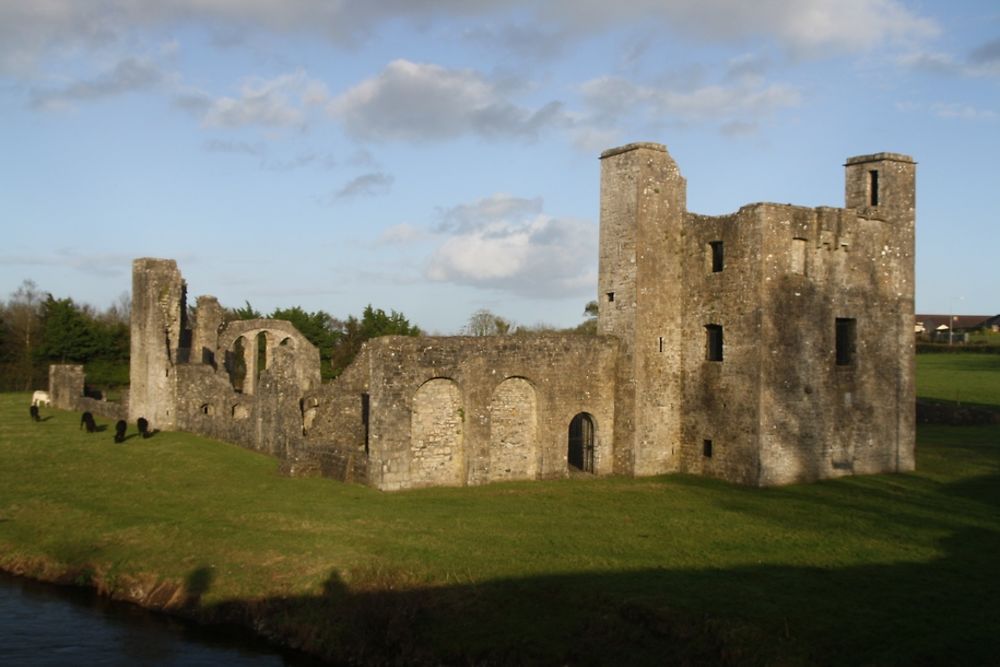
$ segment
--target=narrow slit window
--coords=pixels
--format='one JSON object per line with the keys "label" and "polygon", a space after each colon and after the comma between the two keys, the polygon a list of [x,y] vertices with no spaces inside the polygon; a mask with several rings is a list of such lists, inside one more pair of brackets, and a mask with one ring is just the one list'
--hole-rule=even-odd
{"label": "narrow slit window", "polygon": [[659,337],[658,339],[658,343],[659,351],[660,352],[662,353],[664,349],[664,341],[663,337]]}
{"label": "narrow slit window", "polygon": [[706,332],[706,359],[710,361],[723,361],[723,327],[720,325],[710,324],[705,326]]}
{"label": "narrow slit window", "polygon": [[869,176],[869,205],[875,207],[879,205],[879,174],[877,170],[872,170],[868,172]]}
{"label": "narrow slit window", "polygon": [[713,454],[713,441],[710,439],[704,439],[703,442],[703,456],[706,458],[712,458]]}
{"label": "narrow slit window", "polygon": [[364,432],[364,451],[366,456],[369,456],[370,418],[370,395],[364,392],[361,396],[361,416]]}
{"label": "narrow slit window", "polygon": [[721,272],[724,267],[724,246],[723,241],[713,241],[709,243],[708,252],[709,265],[711,272]]}
{"label": "narrow slit window", "polygon": [[856,350],[856,320],[852,318],[837,318],[835,326],[835,336],[836,364],[839,366],[851,366],[855,364]]}

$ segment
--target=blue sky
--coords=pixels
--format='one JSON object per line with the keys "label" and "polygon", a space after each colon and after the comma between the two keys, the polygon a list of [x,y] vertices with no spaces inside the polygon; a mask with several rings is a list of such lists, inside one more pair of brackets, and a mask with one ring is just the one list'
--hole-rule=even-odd
{"label": "blue sky", "polygon": [[212,293],[232,307],[248,300],[261,311],[295,305],[344,317],[368,305],[401,311],[431,333],[457,333],[473,312],[484,307],[521,324],[576,325],[596,291],[599,153],[632,140],[665,143],[688,180],[688,209],[718,215],[757,201],[843,206],[843,159],[884,150],[912,155],[918,162],[917,311],[998,313],[1000,226],[1000,5],[993,1],[809,0],[651,0],[522,2],[517,0],[157,0],[0,0],[0,224],[0,289],[5,297],[29,277],[43,290],[104,308],[130,287],[131,259],[144,256],[176,258],[192,296]]}

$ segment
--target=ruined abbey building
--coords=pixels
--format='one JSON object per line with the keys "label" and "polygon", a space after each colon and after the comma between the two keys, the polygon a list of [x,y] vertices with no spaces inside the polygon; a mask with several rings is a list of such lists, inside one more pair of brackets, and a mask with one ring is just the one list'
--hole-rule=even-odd
{"label": "ruined abbey building", "polygon": [[[319,351],[287,322],[264,319],[226,323],[214,297],[199,297],[193,322],[187,322],[186,286],[173,260],[139,259],[134,262],[129,420],[146,417],[154,428],[192,431],[272,454],[289,474],[320,474],[386,489],[564,477],[572,473],[651,475],[672,472],[702,474],[750,485],[765,486],[849,475],[914,469],[914,340],[913,336],[915,163],[905,155],[882,153],[851,158],[847,162],[845,208],[751,204],[730,215],[712,217],[686,211],[686,182],[663,145],[640,142],[602,153],[598,336],[380,338],[368,342],[354,363],[331,383],[320,383]],[[55,365],[50,381],[53,400],[64,407],[83,406],[81,369]]]}

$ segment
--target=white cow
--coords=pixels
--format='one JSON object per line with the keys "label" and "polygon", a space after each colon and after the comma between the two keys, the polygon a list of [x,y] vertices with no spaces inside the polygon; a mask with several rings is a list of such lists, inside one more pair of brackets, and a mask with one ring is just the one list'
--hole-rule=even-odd
{"label": "white cow", "polygon": [[47,406],[51,406],[51,402],[49,394],[47,391],[37,390],[33,394],[31,405],[38,406],[43,403]]}

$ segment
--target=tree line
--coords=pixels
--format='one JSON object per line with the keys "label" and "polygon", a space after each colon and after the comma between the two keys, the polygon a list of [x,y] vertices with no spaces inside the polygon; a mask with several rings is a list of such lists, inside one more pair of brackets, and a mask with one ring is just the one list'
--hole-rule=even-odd
{"label": "tree line", "polygon": [[130,301],[126,292],[107,308],[101,311],[85,304],[78,304],[69,298],[57,298],[43,291],[32,280],[25,280],[0,307],[0,391],[21,391],[46,387],[48,383],[48,366],[52,363],[85,363],[93,383],[108,386],[128,384],[128,358],[130,353],[129,320]]}
{"label": "tree line", "polygon": [[[124,386],[129,383],[130,327],[130,297],[125,292],[111,306],[102,310],[42,291],[33,280],[25,280],[6,302],[0,303],[0,391],[24,391],[46,387],[48,383],[48,366],[54,363],[84,363],[88,386],[105,389]],[[242,307],[223,310],[227,321],[261,318],[288,320],[320,350],[323,379],[335,378],[351,363],[365,340],[384,335],[418,336],[423,333],[400,312],[367,306],[360,315],[339,319],[321,310],[310,312],[298,306],[276,309],[266,316],[247,303]],[[198,316],[192,308],[187,315],[191,321]]]}
{"label": "tree line", "polygon": [[[125,292],[106,309],[102,310],[45,292],[34,281],[26,280],[0,306],[0,391],[24,391],[47,387],[48,368],[51,363],[84,363],[88,386],[105,389],[125,386],[129,381],[128,365],[130,350],[130,296]],[[327,380],[337,377],[354,359],[365,341],[384,335],[420,336],[424,333],[400,312],[367,306],[360,315],[339,319],[322,310],[308,311],[299,306],[279,308],[265,315],[246,302],[243,307],[224,309],[225,321],[267,318],[289,321],[320,350],[322,378]],[[543,325],[521,326],[484,308],[472,314],[461,333],[476,336],[523,335],[546,333],[576,333],[590,335],[596,333],[597,302],[589,302],[584,309],[585,320],[579,326],[563,329]],[[193,309],[188,312],[189,322],[198,316]]]}
{"label": "tree line", "polygon": [[385,335],[419,336],[423,334],[419,327],[410,323],[403,313],[392,310],[388,313],[369,304],[364,309],[360,317],[351,315],[343,320],[332,316],[323,310],[309,312],[298,306],[276,309],[266,317],[248,302],[242,307],[225,311],[227,321],[266,318],[288,321],[319,350],[321,359],[321,375],[324,380],[335,378],[354,360],[364,342],[370,339]]}

